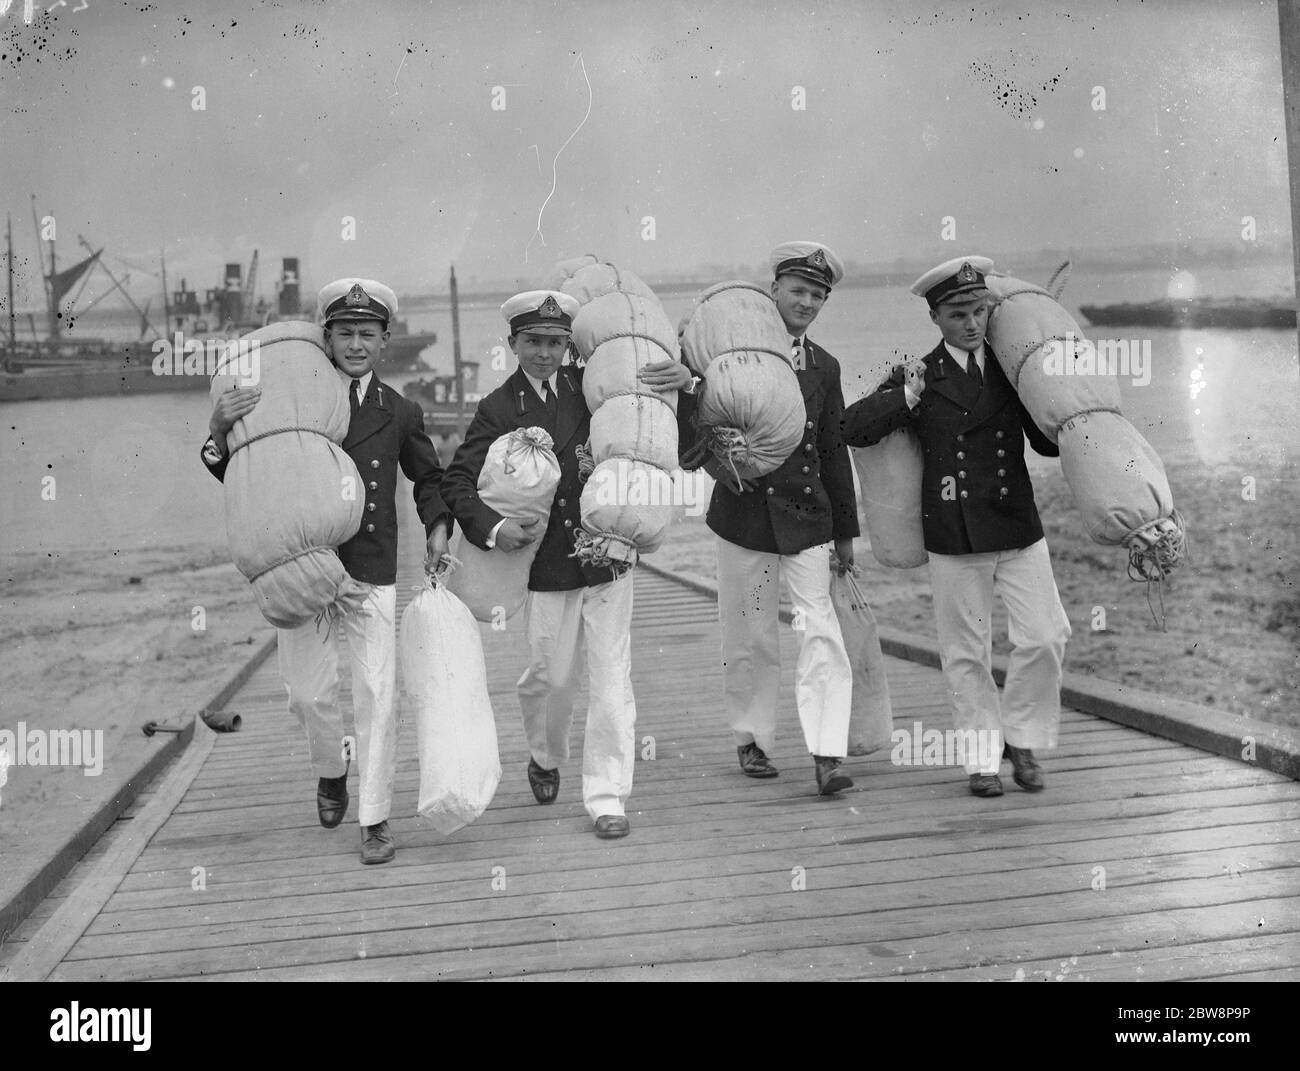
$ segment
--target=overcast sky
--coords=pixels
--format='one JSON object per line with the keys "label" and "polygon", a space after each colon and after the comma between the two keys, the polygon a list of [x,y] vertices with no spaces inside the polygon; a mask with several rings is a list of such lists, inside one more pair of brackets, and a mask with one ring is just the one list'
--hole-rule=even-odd
{"label": "overcast sky", "polygon": [[[567,3],[389,0],[167,2],[72,0],[27,27],[15,0],[0,22],[0,205],[13,214],[20,259],[33,256],[30,191],[58,222],[61,265],[77,256],[76,234],[147,265],[166,247],[170,273],[210,287],[225,260],[246,262],[256,246],[268,280],[282,255],[300,255],[309,284],[348,274],[377,276],[404,292],[443,286],[451,260],[464,280],[544,275],[556,258],[590,250],[649,275],[705,264],[758,263],[778,240],[815,237],[853,260],[884,262],[993,250],[1136,245],[1185,238],[1237,242],[1245,215],[1256,217],[1260,242],[1286,245],[1290,224],[1276,3],[1086,1],[1054,14],[1045,3],[685,3],[609,0]],[[955,218],[956,243],[941,240],[943,216]],[[356,241],[343,240],[343,216],[356,218]],[[193,110],[194,86],[203,87],[206,110]],[[643,238],[643,217],[653,216],[654,240]]]}

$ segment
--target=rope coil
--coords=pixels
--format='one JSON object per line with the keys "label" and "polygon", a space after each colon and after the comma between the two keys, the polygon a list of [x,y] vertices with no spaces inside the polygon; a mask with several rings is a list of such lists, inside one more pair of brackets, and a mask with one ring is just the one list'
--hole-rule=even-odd
{"label": "rope coil", "polygon": [[582,528],[576,528],[574,534],[575,550],[569,557],[577,559],[580,564],[596,568],[610,568],[616,581],[632,569],[637,559],[637,550],[633,542],[613,532],[589,532]]}
{"label": "rope coil", "polygon": [[[1154,620],[1163,631],[1167,631],[1164,597],[1164,586],[1173,570],[1189,561],[1187,536],[1183,519],[1178,509],[1173,509],[1170,516],[1152,521],[1129,533],[1124,542],[1129,553],[1128,576],[1133,582],[1145,582],[1148,605]],[[1159,607],[1158,612],[1152,600],[1153,587]]]}

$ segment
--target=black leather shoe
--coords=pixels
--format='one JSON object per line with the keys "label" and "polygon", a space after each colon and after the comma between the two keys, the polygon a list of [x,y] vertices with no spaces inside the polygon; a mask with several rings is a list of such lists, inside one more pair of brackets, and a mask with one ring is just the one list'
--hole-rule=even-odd
{"label": "black leather shoe", "polygon": [[764,752],[756,743],[752,742],[737,748],[740,765],[743,772],[748,776],[756,778],[770,778],[778,776],[778,771],[768,758]]}
{"label": "black leather shoe", "polygon": [[560,782],[560,774],[559,769],[545,770],[530,757],[527,773],[529,782],[536,800],[540,804],[549,804],[554,802],[558,795],[558,790]]}
{"label": "black leather shoe", "polygon": [[814,756],[817,781],[820,795],[829,795],[853,787],[853,782],[841,769],[842,759],[834,757]]}
{"label": "black leather shoe", "polygon": [[319,777],[317,796],[318,817],[321,825],[326,828],[336,828],[345,817],[349,802],[347,787],[347,778],[350,765],[350,760],[343,776],[332,778]]}
{"label": "black leather shoe", "polygon": [[605,815],[595,819],[595,833],[597,837],[604,839],[617,839],[627,836],[630,831],[630,822],[625,816]]}
{"label": "black leather shoe", "polygon": [[386,820],[374,825],[363,827],[363,841],[361,851],[361,859],[364,864],[370,865],[387,863],[395,857],[395,842]]}
{"label": "black leather shoe", "polygon": [[1036,792],[1043,790],[1045,784],[1041,767],[1035,758],[1031,749],[1019,748],[1006,744],[1004,748],[1004,756],[1012,761],[1014,782],[1025,791]]}
{"label": "black leather shoe", "polygon": [[986,798],[1003,796],[1003,785],[998,775],[991,775],[971,774],[969,780],[969,785],[971,793],[977,796]]}

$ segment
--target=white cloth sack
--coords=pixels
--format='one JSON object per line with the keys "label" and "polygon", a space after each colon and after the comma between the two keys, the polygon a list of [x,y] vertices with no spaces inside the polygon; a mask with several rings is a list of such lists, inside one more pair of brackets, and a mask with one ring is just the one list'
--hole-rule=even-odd
{"label": "white cloth sack", "polygon": [[600,260],[593,254],[587,254],[556,263],[547,286],[573,297],[584,304],[599,296],[615,291],[638,295],[657,301],[653,291],[635,274]]}
{"label": "white cloth sack", "polygon": [[513,617],[525,604],[531,567],[548,525],[551,508],[560,477],[560,467],[550,434],[539,426],[515,430],[497,438],[489,448],[477,485],[481,502],[508,519],[538,522],[528,531],[535,536],[533,542],[512,552],[499,547],[484,551],[470,542],[458,528],[448,551],[460,564],[445,581],[449,590],[467,606],[478,621],[496,623]]}
{"label": "white cloth sack", "polygon": [[800,444],[805,428],[806,408],[796,375],[790,363],[789,337],[771,296],[753,284],[729,281],[704,290],[680,326],[683,361],[706,380],[697,405],[697,427],[726,473],[746,479],[764,476],[778,468]]}
{"label": "white cloth sack", "polygon": [[[670,322],[652,291],[634,275],[589,256],[556,265],[562,290],[584,302],[573,320],[573,343],[586,362],[583,380],[584,397],[591,413],[590,448],[596,468],[580,500],[582,530],[575,535],[579,561],[623,570],[634,565],[639,555],[656,550],[673,518],[672,500],[657,494],[678,464],[677,391],[658,392],[638,381],[637,372],[647,364],[681,359]],[[620,496],[632,489],[655,491],[635,502]]]}
{"label": "white cloth sack", "polygon": [[858,582],[860,571],[855,567],[842,576],[832,567],[830,585],[831,596],[853,673],[851,707],[847,753],[851,756],[865,755],[890,745],[893,721],[891,698],[875,618]]}
{"label": "white cloth sack", "polygon": [[924,545],[921,493],[924,461],[919,439],[913,430],[905,427],[897,430],[871,446],[850,449],[860,485],[859,503],[873,555],[880,564],[895,568],[912,568],[924,564],[928,558]]}
{"label": "white cloth sack", "polygon": [[479,818],[491,801],[501,778],[497,737],[479,628],[468,608],[443,587],[427,581],[402,614],[399,649],[404,689],[415,710],[420,776],[417,813],[447,835]]}
{"label": "white cloth sack", "polygon": [[[308,322],[286,321],[266,326],[238,340],[250,355],[256,354],[257,381],[263,392],[257,406],[234,425],[226,440],[231,453],[224,479],[228,544],[235,564],[250,581],[265,619],[279,628],[294,628],[312,619],[333,604],[347,576],[334,548],[356,535],[362,520],[365,496],[361,478],[352,460],[340,447],[349,427],[350,411],[342,376],[325,355],[322,329]],[[237,359],[212,377],[209,393],[213,402],[225,391],[245,380]]]}
{"label": "white cloth sack", "polygon": [[1041,288],[1008,276],[989,276],[985,282],[998,304],[989,319],[988,336],[1000,363],[1036,425],[1060,448],[1062,470],[1091,539],[1106,545],[1125,544],[1142,574],[1164,574],[1182,561],[1185,537],[1162,462],[1144,437],[1119,412],[1119,384],[1113,368],[1102,371],[1096,364],[1096,351],[1072,316]]}

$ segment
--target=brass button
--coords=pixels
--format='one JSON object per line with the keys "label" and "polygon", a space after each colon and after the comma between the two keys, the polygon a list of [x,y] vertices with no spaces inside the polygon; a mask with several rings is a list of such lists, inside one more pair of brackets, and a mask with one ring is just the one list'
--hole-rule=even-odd
{"label": "brass button", "polygon": [[961,461],[965,459],[965,455],[963,451],[958,451],[956,455],[957,460]]}
{"label": "brass button", "polygon": [[811,420],[806,422],[806,429],[810,430],[815,426]]}
{"label": "brass button", "polygon": [[1000,448],[996,452],[996,456],[1000,458],[1005,457],[1005,450]]}
{"label": "brass button", "polygon": [[1004,433],[1000,430],[995,434],[996,439],[1000,440],[1004,438]]}
{"label": "brass button", "polygon": [[567,528],[572,528],[572,520],[566,518],[563,525]]}
{"label": "brass button", "polygon": [[368,511],[373,512],[377,510],[377,504],[373,502],[369,502],[366,507]]}
{"label": "brass button", "polygon": [[1006,496],[1009,492],[1005,486],[1000,488],[1000,496]]}
{"label": "brass button", "polygon": [[371,469],[379,469],[380,465],[379,460],[375,459],[371,461]]}
{"label": "brass button", "polygon": [[770,496],[775,494],[775,488],[770,486],[767,489],[767,494]]}
{"label": "brass button", "polygon": [[562,508],[566,506],[566,500],[562,498],[557,500],[557,505]]}
{"label": "brass button", "polygon": [[812,488],[808,486],[807,485],[804,489],[804,493],[807,494],[812,494]]}
{"label": "brass button", "polygon": [[368,488],[372,491],[378,490],[379,485],[376,481],[372,481],[368,483]]}
{"label": "brass button", "polygon": [[964,489],[960,491],[960,498],[965,499],[968,497],[968,492]]}
{"label": "brass button", "polygon": [[366,525],[366,529],[367,533],[373,533],[375,530],[375,525],[372,523]]}
{"label": "brass button", "polygon": [[802,466],[802,474],[808,474],[810,471],[810,466]]}
{"label": "brass button", "polygon": [[964,442],[964,434],[959,434],[955,437],[957,442]]}
{"label": "brass button", "polygon": [[813,448],[812,444],[804,444],[804,452],[811,452]]}
{"label": "brass button", "polygon": [[997,472],[998,477],[1001,478],[1006,476],[1006,469],[998,469]]}
{"label": "brass button", "polygon": [[965,470],[959,470],[958,474],[958,479],[966,479],[966,474]]}

